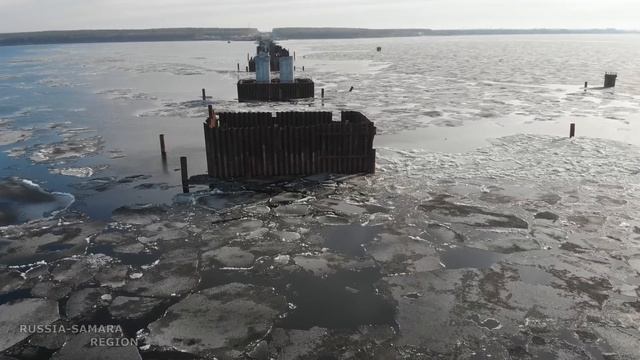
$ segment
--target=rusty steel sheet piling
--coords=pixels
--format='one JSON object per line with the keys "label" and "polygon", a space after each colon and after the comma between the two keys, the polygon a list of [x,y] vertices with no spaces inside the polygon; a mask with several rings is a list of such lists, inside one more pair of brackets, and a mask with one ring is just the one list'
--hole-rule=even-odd
{"label": "rusty steel sheet piling", "polygon": [[255,112],[242,113],[224,112],[219,114],[219,125],[213,128],[205,122],[204,129],[208,174],[215,178],[241,178],[287,176],[303,176],[321,173],[354,174],[375,173],[375,150],[372,145],[377,130],[373,123],[361,113],[353,111],[342,111],[340,121],[333,121],[331,112],[279,112],[275,114]]}

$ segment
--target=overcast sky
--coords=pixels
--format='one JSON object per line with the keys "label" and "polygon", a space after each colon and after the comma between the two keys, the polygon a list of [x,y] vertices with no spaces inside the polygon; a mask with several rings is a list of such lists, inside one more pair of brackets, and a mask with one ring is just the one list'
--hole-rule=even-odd
{"label": "overcast sky", "polygon": [[640,28],[640,0],[320,0],[157,0],[0,0],[0,32],[11,32],[43,30],[172,27],[247,27],[269,30],[274,27],[301,26],[325,26],[387,28],[422,28],[445,29],[486,28],[615,28],[636,30]]}

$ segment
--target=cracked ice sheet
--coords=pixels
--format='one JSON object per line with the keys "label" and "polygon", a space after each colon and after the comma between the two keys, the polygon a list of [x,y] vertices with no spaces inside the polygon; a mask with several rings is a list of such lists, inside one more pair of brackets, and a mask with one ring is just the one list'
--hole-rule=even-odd
{"label": "cracked ice sheet", "polygon": [[[579,146],[570,156],[587,159],[597,167],[629,167],[613,176],[603,169],[574,166],[564,174],[549,171],[549,153],[545,148],[553,138],[527,136],[501,139],[496,146],[462,156],[409,152],[384,152],[379,174],[338,183],[331,187],[312,190],[303,187],[297,195],[247,196],[248,208],[234,202],[226,215],[215,216],[201,204],[158,208],[140,207],[116,211],[113,226],[127,228],[135,241],[146,246],[159,246],[164,255],[156,265],[132,270],[129,276],[114,270],[115,277],[127,282],[124,289],[136,296],[170,299],[199,293],[199,269],[221,273],[227,271],[216,264],[237,260],[242,267],[228,272],[248,274],[240,279],[287,278],[301,272],[320,279],[373,268],[384,276],[375,287],[398,307],[399,333],[390,340],[402,353],[438,355],[479,351],[499,358],[520,343],[531,344],[531,353],[541,355],[546,349],[578,359],[582,351],[609,352],[614,345],[622,356],[631,352],[629,339],[638,339],[638,332],[632,326],[637,317],[633,294],[637,294],[638,234],[640,226],[634,219],[638,203],[634,179],[635,148],[620,144],[586,139],[565,142],[564,147]],[[322,237],[328,226],[360,225],[370,222],[382,228],[362,238],[366,261],[330,250]],[[486,249],[472,254],[498,254],[487,267],[470,262],[443,269],[438,262],[449,263],[452,249]],[[339,291],[356,296],[374,284],[348,284]],[[535,169],[511,163],[525,152]],[[409,180],[403,175],[410,166],[423,172]],[[595,349],[581,338],[606,338]],[[423,324],[440,324],[439,333],[422,331]],[[458,165],[441,168],[431,162],[446,160]],[[168,229],[176,230],[168,238],[156,237]],[[225,255],[230,257],[210,262],[209,255]],[[189,301],[177,308],[186,313],[192,306]],[[602,158],[622,158],[621,163],[604,162]],[[619,334],[612,324],[624,326],[625,335]],[[341,219],[337,224],[327,225],[327,217]],[[391,346],[386,342],[375,349],[390,350]],[[253,349],[253,345],[241,344],[237,349]],[[224,193],[220,193],[214,201],[224,201]],[[358,348],[357,341],[345,346]],[[106,241],[100,233],[95,241]],[[329,350],[332,344],[317,345]],[[165,338],[162,345],[172,345]]]}

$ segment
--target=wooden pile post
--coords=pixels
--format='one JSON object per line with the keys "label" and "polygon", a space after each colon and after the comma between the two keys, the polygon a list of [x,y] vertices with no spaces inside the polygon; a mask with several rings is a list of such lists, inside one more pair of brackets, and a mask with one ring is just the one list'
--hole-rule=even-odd
{"label": "wooden pile post", "polygon": [[161,156],[163,160],[166,160],[167,156],[165,144],[165,138],[164,134],[160,134],[159,137],[161,152]]}

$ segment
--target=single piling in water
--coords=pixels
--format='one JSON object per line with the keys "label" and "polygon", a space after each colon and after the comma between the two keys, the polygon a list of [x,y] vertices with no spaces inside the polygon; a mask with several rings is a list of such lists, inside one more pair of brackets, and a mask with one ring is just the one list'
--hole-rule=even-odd
{"label": "single piling in water", "polygon": [[604,88],[612,88],[616,86],[617,74],[618,73],[612,72],[607,72],[606,74],[605,72]]}
{"label": "single piling in water", "polygon": [[249,66],[246,66],[246,72],[249,72]]}
{"label": "single piling in water", "polygon": [[168,174],[169,173],[168,166],[167,158],[165,157],[163,158],[162,159],[162,170],[164,174]]}
{"label": "single piling in water", "polygon": [[571,123],[570,126],[570,138],[576,137],[575,136],[575,123]]}
{"label": "single piling in water", "polygon": [[237,72],[240,72],[240,65],[241,64],[237,63]]}
{"label": "single piling in water", "polygon": [[159,136],[161,152],[162,159],[166,159],[167,155],[166,153],[165,142],[164,134],[160,134]]}
{"label": "single piling in water", "polygon": [[206,91],[203,87],[202,92],[202,100],[205,101],[206,101]]}
{"label": "single piling in water", "polygon": [[324,101],[325,94],[325,90],[323,87],[321,90],[321,97]]}
{"label": "single piling in water", "polygon": [[181,175],[183,191],[183,193],[189,193],[188,174],[187,161],[187,157],[180,157]]}
{"label": "single piling in water", "polygon": [[588,87],[588,82],[585,82],[584,84],[584,88],[587,89]]}

